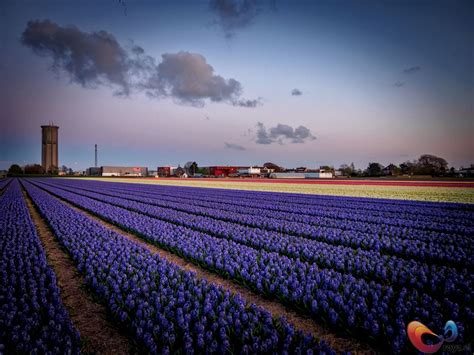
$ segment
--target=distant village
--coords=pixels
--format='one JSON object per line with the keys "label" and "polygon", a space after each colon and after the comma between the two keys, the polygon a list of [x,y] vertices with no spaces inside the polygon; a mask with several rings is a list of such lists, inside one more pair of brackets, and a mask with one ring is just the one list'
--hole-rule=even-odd
{"label": "distant village", "polygon": [[409,177],[413,176],[422,177],[474,177],[474,164],[458,169],[448,166],[448,162],[443,158],[428,154],[421,155],[417,160],[406,161],[398,165],[392,164],[384,166],[376,162],[370,162],[366,169],[356,169],[353,163],[340,165],[337,169],[332,166],[321,166],[317,168],[300,167],[292,168],[286,168],[271,162],[267,162],[260,166],[233,166],[225,165],[205,166],[201,167],[194,161],[189,161],[182,166],[159,166],[155,169],[137,166],[98,166],[98,148],[95,144],[95,164],[84,171],[76,171],[64,165],[59,166],[58,143],[59,127],[53,124],[42,125],[41,164],[29,164],[22,166],[13,163],[8,170],[0,171],[0,176],[32,175],[86,176],[97,177],[149,177],[164,178],[168,177],[185,178],[262,178],[285,179],[323,179],[359,177]]}
{"label": "distant village", "polygon": [[197,163],[193,161],[188,161],[183,167],[179,166],[161,166],[154,170],[150,170],[146,167],[116,167],[112,166],[92,167],[86,170],[86,176],[114,176],[145,177],[143,176],[164,177],[195,178],[207,177],[220,178],[246,178],[244,177],[253,178],[330,178],[334,177],[334,172],[331,168],[309,169],[305,167],[301,167],[294,169],[285,169],[273,163],[268,162],[260,166],[211,166],[199,167]]}
{"label": "distant village", "polygon": [[90,167],[83,171],[75,171],[64,165],[57,168],[53,166],[45,166],[37,164],[31,164],[21,167],[14,163],[8,171],[0,171],[0,175],[41,175],[74,176],[107,177],[144,177],[167,178],[259,178],[282,179],[316,179],[380,177],[456,177],[460,178],[469,177],[474,177],[474,163],[469,167],[460,169],[448,168],[442,164],[436,164],[437,159],[426,159],[426,155],[413,162],[406,162],[399,165],[391,164],[384,166],[378,163],[370,163],[366,169],[356,169],[353,164],[343,164],[337,169],[331,166],[321,166],[317,168],[300,167],[294,168],[285,168],[274,163],[267,162],[260,166],[228,166],[224,165],[208,166],[200,166],[194,161],[190,161],[182,166],[159,166],[154,169],[138,166],[104,166]]}
{"label": "distant village", "polygon": [[337,169],[331,166],[321,166],[317,168],[300,167],[287,169],[271,162],[267,162],[260,166],[225,166],[221,165],[200,167],[195,161],[190,161],[182,166],[159,166],[155,170],[151,170],[146,167],[127,167],[107,166],[87,168],[85,176],[120,177],[158,177],[199,178],[264,178],[287,179],[316,179],[320,178],[327,179],[335,178],[366,177],[428,176],[465,177],[474,177],[474,164],[467,168],[456,169],[452,168],[448,169],[447,164],[444,159],[429,155],[423,155],[416,161],[403,163],[399,165],[391,164],[384,166],[378,163],[370,163],[365,170],[355,169],[354,164],[342,165]]}

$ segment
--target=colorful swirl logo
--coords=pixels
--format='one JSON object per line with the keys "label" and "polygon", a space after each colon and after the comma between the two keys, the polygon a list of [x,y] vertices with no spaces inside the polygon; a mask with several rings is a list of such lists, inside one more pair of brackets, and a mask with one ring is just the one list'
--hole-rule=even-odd
{"label": "colorful swirl logo", "polygon": [[[458,337],[458,332],[456,324],[451,320],[445,323],[444,331],[444,335],[440,336],[431,331],[430,329],[420,322],[417,321],[413,321],[408,324],[407,330],[408,336],[411,342],[415,348],[424,353],[435,353],[440,349],[444,342],[452,342]],[[430,335],[436,337],[439,341],[435,344],[426,344],[423,339],[422,340],[423,335]]]}

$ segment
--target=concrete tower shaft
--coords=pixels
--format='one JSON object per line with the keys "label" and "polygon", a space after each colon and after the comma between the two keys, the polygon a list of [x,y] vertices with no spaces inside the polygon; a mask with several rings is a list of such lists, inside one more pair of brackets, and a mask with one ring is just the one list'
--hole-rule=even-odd
{"label": "concrete tower shaft", "polygon": [[41,126],[42,130],[42,166],[46,173],[57,173],[59,165],[58,160],[58,131],[59,127],[52,124]]}

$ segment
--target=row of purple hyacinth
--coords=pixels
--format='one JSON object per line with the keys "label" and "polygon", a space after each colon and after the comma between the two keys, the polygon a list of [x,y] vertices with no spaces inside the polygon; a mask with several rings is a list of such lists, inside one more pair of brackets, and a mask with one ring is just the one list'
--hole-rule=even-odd
{"label": "row of purple hyacinth", "polygon": [[[211,193],[219,196],[224,199],[232,199],[236,197],[250,202],[260,201],[263,203],[269,202],[275,206],[286,206],[295,204],[310,209],[318,209],[322,207],[337,207],[344,210],[348,207],[362,210],[375,211],[379,211],[395,213],[413,213],[417,215],[441,216],[447,213],[458,216],[462,218],[465,213],[470,213],[474,212],[474,205],[470,204],[439,202],[433,202],[410,200],[401,200],[359,197],[348,197],[324,195],[318,195],[276,192],[236,190],[182,186],[159,186],[147,184],[139,184],[143,189],[152,189],[159,188],[160,190],[183,194],[184,195],[188,194],[206,196]],[[135,188],[135,184],[126,184],[129,185]],[[100,182],[105,185],[110,182]],[[113,183],[117,185],[123,183]],[[291,195],[291,199],[287,198]]]}
{"label": "row of purple hyacinth", "polygon": [[[474,223],[472,219],[474,211],[463,211],[460,204],[457,209],[451,208],[440,212],[438,208],[424,208],[439,213],[427,214],[418,213],[418,209],[404,207],[405,211],[383,211],[383,205],[379,201],[371,199],[354,202],[352,198],[334,196],[331,201],[327,201],[323,204],[317,203],[310,205],[300,205],[297,200],[293,201],[293,195],[290,203],[287,198],[282,203],[277,203],[268,197],[262,200],[255,196],[251,198],[241,196],[242,191],[233,192],[233,195],[223,194],[220,190],[212,189],[202,189],[205,193],[195,188],[188,188],[188,190],[172,190],[167,186],[156,186],[133,184],[75,181],[70,180],[58,182],[81,188],[91,184],[102,189],[123,192],[139,193],[162,200],[186,199],[188,203],[203,205],[217,204],[213,207],[234,212],[240,207],[239,213],[252,214],[256,212],[260,215],[297,222],[333,225],[335,219],[338,227],[341,219],[358,223],[373,224],[372,228],[387,226],[426,230],[438,232],[455,233],[462,235],[471,235],[474,230]],[[400,228],[392,228],[391,233],[397,232]],[[273,193],[265,192],[266,196],[273,196]],[[261,193],[251,192],[257,194]]]}
{"label": "row of purple hyacinth", "polygon": [[11,179],[9,178],[3,178],[5,179],[0,179],[0,191],[2,190],[10,183]]}
{"label": "row of purple hyacinth", "polygon": [[[384,218],[374,217],[366,213],[362,215],[356,211],[329,211],[321,208],[320,216],[302,215],[297,213],[268,210],[260,206],[252,208],[252,203],[245,205],[234,204],[234,199],[225,200],[212,197],[212,191],[206,199],[196,198],[192,195],[180,195],[172,196],[154,191],[141,191],[139,184],[136,189],[125,188],[121,189],[119,184],[108,184],[80,181],[62,181],[55,184],[95,192],[100,191],[103,195],[118,196],[137,201],[186,212],[271,230],[282,231],[295,235],[303,229],[308,236],[316,229],[340,230],[377,235],[388,235],[405,239],[412,239],[436,243],[440,245],[456,245],[469,253],[474,252],[470,236],[474,233],[474,227],[460,224],[458,219],[447,219],[441,224],[434,220],[424,222],[423,226],[414,226],[412,221],[405,218]],[[432,225],[442,226],[436,228]]]}
{"label": "row of purple hyacinth", "polygon": [[217,273],[240,282],[254,291],[279,300],[312,315],[316,319],[336,328],[373,339],[381,344],[389,344],[392,351],[401,351],[406,345],[406,326],[412,319],[419,319],[429,326],[436,329],[441,327],[445,319],[453,319],[458,325],[461,339],[470,332],[469,328],[465,329],[465,325],[473,324],[474,315],[468,307],[462,314],[458,304],[446,298],[440,301],[421,291],[405,289],[396,290],[390,285],[386,286],[330,270],[319,269],[316,265],[262,250],[257,250],[226,239],[219,238],[168,223],[131,211],[46,185],[41,186],[47,190],[107,220],[133,232],[154,243]]}
{"label": "row of purple hyacinth", "polygon": [[74,328],[67,312],[63,306],[53,270],[48,266],[45,254],[30,216],[17,180],[13,180],[0,198],[0,348],[0,354],[27,353],[49,353],[56,354],[79,353],[80,347],[80,341],[79,334]]}
{"label": "row of purple hyacinth", "polygon": [[[381,235],[341,229],[310,226],[301,223],[287,222],[260,216],[243,215],[200,207],[186,207],[184,203],[174,205],[174,209],[159,206],[168,203],[163,203],[156,199],[132,198],[125,196],[128,200],[116,198],[96,192],[90,192],[74,187],[68,187],[63,184],[55,184],[50,181],[48,186],[53,186],[118,205],[157,216],[168,215],[167,221],[183,223],[187,226],[218,235],[226,235],[235,231],[240,240],[243,232],[246,238],[256,233],[266,235],[270,238],[282,239],[285,244],[290,238],[297,241],[298,245],[306,244],[307,240],[301,237],[336,245],[342,245],[356,249],[371,250],[379,251],[384,254],[394,255],[400,258],[416,259],[425,262],[441,264],[447,264],[461,268],[474,268],[474,263],[472,242],[466,241],[467,245],[463,246],[452,245],[446,246],[431,240],[424,241],[395,237],[388,234]],[[291,233],[298,238],[283,235],[279,231],[288,232],[285,227],[291,223]],[[180,212],[183,210],[190,210],[193,212]],[[143,199],[146,203],[138,202]],[[249,225],[253,228],[245,228]]]}
{"label": "row of purple hyacinth", "polygon": [[359,250],[296,237],[279,233],[251,228],[236,224],[181,212],[175,210],[158,207],[152,203],[152,199],[142,198],[145,203],[138,202],[136,198],[129,200],[129,195],[125,198],[121,198],[122,193],[114,193],[119,197],[114,197],[110,194],[97,193],[92,189],[67,188],[65,184],[59,184],[61,189],[88,197],[175,224],[183,226],[218,237],[223,237],[254,248],[277,252],[290,257],[317,263],[319,267],[333,269],[340,272],[349,273],[357,277],[382,283],[402,287],[414,288],[433,294],[435,299],[447,297],[463,306],[468,305],[474,298],[474,276],[466,271],[459,271],[448,266],[430,265],[418,262],[412,259],[404,259],[381,254],[375,251]]}
{"label": "row of purple hyacinth", "polygon": [[[272,202],[261,203],[261,201],[241,200],[236,196],[232,198],[224,198],[218,195],[214,196],[211,191],[207,196],[193,196],[193,194],[174,193],[164,193],[159,190],[143,191],[133,189],[122,190],[119,183],[109,184],[109,191],[128,192],[172,202],[178,202],[184,199],[193,205],[204,206],[245,214],[254,214],[296,222],[308,223],[317,225],[326,224],[340,228],[339,221],[344,220],[351,221],[355,224],[360,223],[364,231],[370,225],[374,232],[378,232],[377,227],[389,227],[392,234],[401,233],[407,228],[438,232],[442,238],[451,236],[451,234],[467,235],[474,230],[474,222],[466,216],[461,217],[445,213],[439,216],[413,215],[413,212],[383,212],[376,210],[359,209],[355,206],[338,207],[320,206],[315,210],[314,205],[306,212],[298,210],[299,206],[295,203],[284,208],[275,209]],[[369,203],[376,206],[375,202]],[[333,198],[345,198],[337,196]],[[297,210],[293,209],[296,204]],[[101,187],[107,189],[107,186]],[[337,223],[333,224],[335,219]]]}
{"label": "row of purple hyacinth", "polygon": [[125,238],[69,207],[45,192],[26,182],[26,189],[62,244],[66,248],[91,287],[105,302],[118,321],[127,326],[151,353],[168,353],[178,351],[188,353],[268,353],[279,352],[302,353],[332,353],[331,349],[323,343],[319,343],[313,338],[296,331],[282,319],[275,319],[268,313],[252,305],[248,305],[239,297],[215,285],[196,279],[193,273],[186,272],[171,264]]}

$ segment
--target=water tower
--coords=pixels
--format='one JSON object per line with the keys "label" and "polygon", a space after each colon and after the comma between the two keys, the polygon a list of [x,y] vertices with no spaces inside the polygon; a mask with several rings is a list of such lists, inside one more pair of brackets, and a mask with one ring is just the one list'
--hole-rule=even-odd
{"label": "water tower", "polygon": [[42,130],[42,166],[46,173],[54,173],[58,171],[58,131],[59,127],[52,124],[51,122],[49,125],[45,125],[41,126]]}

